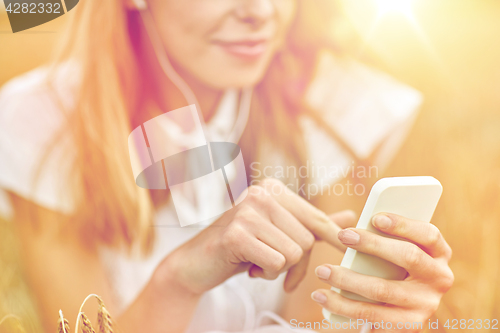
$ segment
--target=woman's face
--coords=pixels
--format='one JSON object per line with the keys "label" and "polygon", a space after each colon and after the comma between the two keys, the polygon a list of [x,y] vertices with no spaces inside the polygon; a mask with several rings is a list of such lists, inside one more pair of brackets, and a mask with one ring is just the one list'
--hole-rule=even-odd
{"label": "woman's face", "polygon": [[249,86],[256,84],[263,76],[274,54],[283,43],[287,30],[295,14],[297,0],[148,0],[149,6],[170,59],[179,71],[192,77],[211,87],[218,89]]}

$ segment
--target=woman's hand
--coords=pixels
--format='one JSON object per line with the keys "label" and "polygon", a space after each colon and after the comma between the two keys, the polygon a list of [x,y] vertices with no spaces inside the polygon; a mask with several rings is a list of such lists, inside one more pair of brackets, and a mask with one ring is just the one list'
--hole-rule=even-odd
{"label": "woman's hand", "polygon": [[[249,187],[245,199],[238,205],[227,212],[219,219],[191,240],[180,247],[167,257],[157,270],[158,281],[162,281],[162,274],[175,275],[176,279],[190,292],[196,294],[202,293],[216,286],[235,274],[248,270],[250,276],[268,279],[276,279],[280,273],[288,271],[284,286],[286,291],[293,290],[304,277],[312,248],[315,240],[323,240],[344,251],[346,247],[339,241],[337,234],[342,229],[325,214],[291,191],[282,183],[273,179],[266,179],[257,186]],[[348,211],[334,215],[341,225],[350,224],[354,218],[354,213]]]}
{"label": "woman's hand", "polygon": [[338,236],[343,244],[358,251],[377,256],[406,269],[409,275],[402,281],[394,281],[363,275],[339,266],[325,265],[317,267],[316,274],[320,279],[337,288],[353,292],[365,297],[386,304],[375,304],[350,300],[331,290],[317,290],[312,295],[313,299],[331,312],[354,320],[361,319],[374,323],[392,322],[392,330],[385,329],[373,329],[374,332],[390,331],[407,332],[419,331],[416,329],[396,329],[397,322],[421,322],[424,327],[428,318],[437,310],[442,296],[453,284],[454,276],[448,265],[452,252],[437,227],[432,224],[413,220],[392,214],[378,214],[372,220],[372,224],[382,232],[409,240],[410,242],[380,236],[365,230],[351,228],[341,231]]}

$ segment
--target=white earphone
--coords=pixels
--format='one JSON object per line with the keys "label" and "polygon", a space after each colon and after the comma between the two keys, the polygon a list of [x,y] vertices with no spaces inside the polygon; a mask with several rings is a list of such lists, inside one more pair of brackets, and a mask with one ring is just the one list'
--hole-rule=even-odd
{"label": "white earphone", "polygon": [[[152,43],[155,54],[164,73],[179,90],[189,104],[194,104],[196,106],[204,134],[207,139],[211,138],[204,121],[200,106],[195,95],[189,86],[174,69],[168,57],[163,48],[163,44],[157,30],[156,26],[149,10],[146,0],[132,0],[140,14],[148,35]],[[242,90],[242,97],[240,104],[239,116],[229,136],[228,141],[236,143],[241,136],[248,120],[250,106],[253,87],[249,87]]]}

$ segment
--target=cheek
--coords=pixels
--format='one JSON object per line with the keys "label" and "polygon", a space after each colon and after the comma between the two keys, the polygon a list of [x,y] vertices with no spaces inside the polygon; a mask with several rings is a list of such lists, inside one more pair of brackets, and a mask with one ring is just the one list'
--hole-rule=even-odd
{"label": "cheek", "polygon": [[275,7],[278,26],[278,30],[280,34],[280,37],[283,37],[288,31],[297,14],[297,0],[274,0]]}
{"label": "cheek", "polygon": [[152,0],[151,10],[164,45],[169,55],[174,58],[177,62],[185,62],[192,58],[196,58],[201,56],[208,46],[207,38],[217,22],[217,17],[222,15],[212,6],[207,6],[208,2],[204,1],[190,0]]}
{"label": "cheek", "polygon": [[[215,88],[224,89],[228,87],[253,85],[259,81],[264,74],[274,52],[284,40],[285,35],[295,15],[296,7],[295,0],[275,0],[276,17],[271,24],[276,24],[276,34],[272,49],[260,60],[250,64],[236,60],[228,56],[210,42],[211,35],[227,23],[226,18],[233,5],[225,6],[221,3],[215,7],[212,1],[185,0],[151,0],[152,6],[151,11],[153,15],[166,50],[173,63],[206,84]],[[224,0],[224,4],[231,4],[230,0]]]}
{"label": "cheek", "polygon": [[296,15],[297,11],[297,1],[295,0],[276,0],[276,7],[277,15],[279,16],[281,24],[286,28],[288,28],[294,19]]}

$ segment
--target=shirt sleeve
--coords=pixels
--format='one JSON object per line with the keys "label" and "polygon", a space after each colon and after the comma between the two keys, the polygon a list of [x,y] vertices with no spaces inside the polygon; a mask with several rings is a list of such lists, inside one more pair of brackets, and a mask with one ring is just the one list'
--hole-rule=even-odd
{"label": "shirt sleeve", "polygon": [[62,107],[66,101],[57,99],[57,91],[45,82],[49,71],[43,67],[23,75],[7,83],[0,91],[0,192],[0,213],[9,219],[12,214],[12,210],[7,199],[6,191],[12,192],[41,206],[64,213],[70,213],[73,205],[68,182],[71,157],[71,150],[67,147],[68,141],[63,137],[56,141],[56,136],[63,125],[64,118]]}
{"label": "shirt sleeve", "polygon": [[[414,89],[398,82],[386,74],[352,60],[337,58],[327,52],[320,57],[317,73],[306,93],[306,100],[310,107],[319,112],[325,126],[332,129],[358,159],[364,160],[370,158],[370,162],[380,170],[387,166],[403,142],[415,119],[422,101],[422,95]],[[312,173],[312,183],[327,185],[345,178],[354,164],[353,157],[320,126],[310,119],[304,118],[302,122],[309,158],[317,168],[325,168],[330,172]]]}

